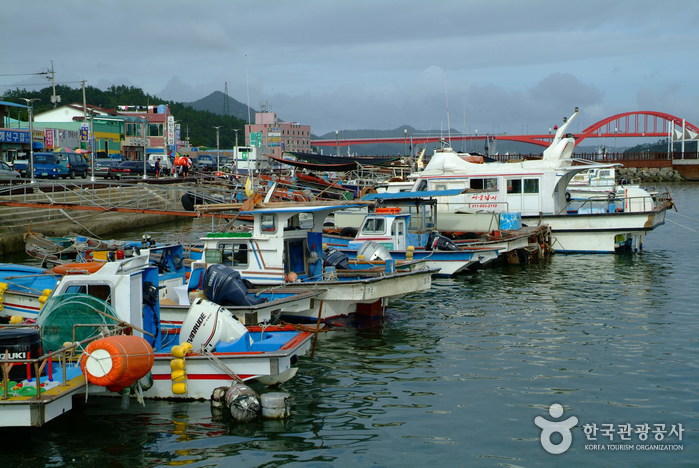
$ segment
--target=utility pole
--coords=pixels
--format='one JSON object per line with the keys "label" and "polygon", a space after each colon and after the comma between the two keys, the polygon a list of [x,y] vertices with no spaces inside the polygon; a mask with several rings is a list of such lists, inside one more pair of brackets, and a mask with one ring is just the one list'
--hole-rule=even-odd
{"label": "utility pole", "polygon": [[19,98],[26,101],[28,109],[29,129],[30,136],[29,140],[30,151],[29,164],[30,180],[30,184],[35,182],[34,178],[33,143],[33,102],[40,100],[39,98]]}
{"label": "utility pole", "polygon": [[51,67],[50,72],[49,72],[51,76],[52,90],[51,102],[53,103],[53,107],[56,108],[58,103],[62,100],[60,95],[56,95],[55,82],[55,73],[54,69],[53,60],[51,62]]}

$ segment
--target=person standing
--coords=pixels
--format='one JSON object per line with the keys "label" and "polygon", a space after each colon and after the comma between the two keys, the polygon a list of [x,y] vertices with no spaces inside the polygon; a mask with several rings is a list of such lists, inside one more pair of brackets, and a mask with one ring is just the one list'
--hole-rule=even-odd
{"label": "person standing", "polygon": [[155,173],[155,177],[158,178],[159,178],[160,170],[160,158],[157,158],[154,165]]}

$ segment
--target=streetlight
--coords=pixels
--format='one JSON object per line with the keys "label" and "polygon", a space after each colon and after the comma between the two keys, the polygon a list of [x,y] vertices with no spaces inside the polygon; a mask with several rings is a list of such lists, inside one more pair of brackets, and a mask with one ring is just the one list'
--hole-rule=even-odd
{"label": "streetlight", "polygon": [[216,137],[217,157],[217,171],[220,171],[219,152],[219,129],[223,126],[214,126],[212,127],[216,129]]}
{"label": "streetlight", "polygon": [[407,153],[407,129],[404,128],[404,155],[408,154]]}
{"label": "streetlight", "polygon": [[30,141],[29,140],[30,152],[29,164],[30,178],[30,183],[35,183],[34,176],[33,151],[33,102],[41,100],[38,98],[19,98],[26,101],[28,109]]}
{"label": "streetlight", "polygon": [[615,132],[614,147],[614,157],[616,157],[617,149],[617,141],[618,129],[619,128],[615,127],[614,132]]}
{"label": "streetlight", "polygon": [[336,135],[336,155],[339,156],[339,131],[337,130],[335,131]]}
{"label": "streetlight", "polygon": [[238,133],[239,129],[233,129],[235,133],[236,148],[237,146],[238,148]]}

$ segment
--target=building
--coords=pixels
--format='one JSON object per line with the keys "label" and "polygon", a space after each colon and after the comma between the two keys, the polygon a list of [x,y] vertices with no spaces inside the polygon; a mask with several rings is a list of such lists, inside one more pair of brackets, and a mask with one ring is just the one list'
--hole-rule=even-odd
{"label": "building", "polygon": [[301,125],[297,123],[280,121],[275,113],[263,111],[255,113],[255,123],[246,125],[245,127],[246,141],[247,145],[260,148],[260,154],[275,157],[281,157],[284,151],[311,152],[311,129],[309,125]]}
{"label": "building", "polygon": [[29,109],[26,105],[3,101],[0,101],[0,115],[2,119],[0,131],[0,160],[11,163],[20,156],[29,154],[31,144],[35,150],[39,150],[43,149],[43,130],[33,129],[34,133],[30,138],[30,134],[28,121],[22,121],[22,117],[27,115]]}

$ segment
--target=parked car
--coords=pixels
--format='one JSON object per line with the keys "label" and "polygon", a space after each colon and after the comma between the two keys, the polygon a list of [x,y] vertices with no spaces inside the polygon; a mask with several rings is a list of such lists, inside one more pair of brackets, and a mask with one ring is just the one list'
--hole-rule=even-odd
{"label": "parked car", "polygon": [[[33,153],[34,159],[34,178],[47,178],[58,179],[61,174],[61,168],[54,153],[48,152]],[[28,158],[26,160],[22,159],[18,159],[14,161],[13,166],[23,177],[29,177],[29,161]]]}
{"label": "parked car", "polygon": [[110,178],[109,170],[111,167],[119,165],[121,161],[117,159],[111,158],[99,158],[94,160],[94,177],[102,177],[106,179]]}
{"label": "parked car", "polygon": [[17,170],[13,169],[10,165],[3,161],[0,161],[0,179],[6,180],[9,179],[17,179],[21,177],[21,174]]}
{"label": "parked car", "polygon": [[60,167],[59,172],[61,177],[74,179],[78,175],[85,179],[91,166],[86,159],[80,153],[58,152],[54,153]]}
{"label": "parked car", "polygon": [[213,155],[205,154],[200,154],[194,163],[197,170],[199,170],[203,172],[212,171],[216,170],[217,166],[217,161]]}
{"label": "parked car", "polygon": [[[144,163],[141,161],[124,161],[116,165],[109,168],[108,174],[109,178],[119,179],[126,178],[135,178],[142,177],[144,173]],[[155,177],[155,167],[149,164],[146,164],[146,175],[149,177]]]}

